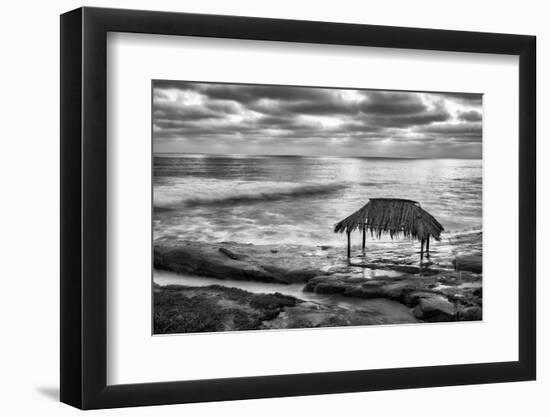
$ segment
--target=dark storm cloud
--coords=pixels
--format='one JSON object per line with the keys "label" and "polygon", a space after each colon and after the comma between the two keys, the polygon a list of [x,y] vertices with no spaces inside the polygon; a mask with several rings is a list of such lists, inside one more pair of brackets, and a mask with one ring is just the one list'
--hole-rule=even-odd
{"label": "dark storm cloud", "polygon": [[426,133],[432,133],[441,134],[447,136],[470,136],[481,137],[482,132],[482,128],[481,124],[477,123],[470,123],[466,124],[462,123],[461,124],[447,125],[435,125],[424,127],[419,131]]}
{"label": "dark storm cloud", "polygon": [[330,95],[321,100],[313,99],[306,99],[302,98],[294,101],[283,101],[276,103],[267,103],[263,102],[256,103],[251,106],[252,109],[259,112],[271,112],[282,115],[294,115],[299,114],[317,116],[346,115],[356,115],[359,111],[358,107],[349,105]]}
{"label": "dark storm cloud", "polygon": [[372,116],[367,114],[363,119],[365,124],[373,124],[380,127],[391,128],[409,128],[420,125],[428,125],[437,122],[444,122],[450,119],[450,114],[444,110],[438,110],[434,111],[427,111],[415,114],[395,114],[391,116],[377,116],[379,115]]}
{"label": "dark storm cloud", "polygon": [[470,93],[441,93],[442,98],[446,99],[460,103],[472,106],[481,106],[482,102],[482,94]]}
{"label": "dark storm cloud", "polygon": [[190,105],[183,107],[169,100],[169,96],[161,90],[154,93],[154,109],[153,113],[154,125],[160,128],[178,125],[183,129],[189,122],[202,121],[206,123],[206,121],[224,120],[229,115],[233,115],[240,112],[239,106],[235,103],[226,101],[212,101],[208,103],[199,105]]}
{"label": "dark storm cloud", "polygon": [[312,100],[317,101],[322,101],[327,99],[330,95],[330,90],[317,88],[302,88],[282,86],[247,85],[235,84],[181,82],[175,81],[155,81],[154,84],[155,91],[160,90],[171,89],[192,91],[197,92],[214,100],[226,100],[233,101],[245,104],[255,102],[262,99],[288,101]]}
{"label": "dark storm cloud", "polygon": [[207,108],[199,107],[194,107],[190,106],[184,110],[171,108],[160,108],[154,111],[154,115],[155,123],[159,123],[163,121],[180,121],[178,122],[197,120],[216,118],[221,117],[219,113],[212,111]]}
{"label": "dark storm cloud", "polygon": [[[450,143],[481,142],[481,95],[375,91],[371,90],[342,90],[338,89],[222,84],[164,81],[155,81],[153,93],[153,120],[155,148],[166,151],[207,150],[212,146],[223,147],[234,153],[266,152],[271,153],[292,153],[333,154],[355,148],[364,154],[395,153],[405,149],[407,156],[422,156],[422,144],[430,143],[431,155],[438,156],[437,145],[444,151]],[[472,157],[472,150],[468,149],[468,156]]]}
{"label": "dark storm cloud", "polygon": [[325,100],[329,98],[330,94],[328,90],[318,89],[304,89],[293,87],[269,86],[252,86],[230,85],[210,85],[202,84],[198,91],[212,99],[231,100],[243,103],[249,103],[256,102],[263,99],[272,100],[278,100],[283,102],[310,101],[316,102]]}
{"label": "dark storm cloud", "polygon": [[459,113],[458,118],[459,120],[471,122],[480,122],[482,119],[482,115],[480,112],[473,110],[469,111]]}
{"label": "dark storm cloud", "polygon": [[408,115],[416,115],[428,111],[426,104],[422,102],[419,96],[410,93],[370,91],[371,92],[362,92],[366,100],[359,105],[359,107],[363,113],[367,114],[382,115],[395,115],[399,116]]}

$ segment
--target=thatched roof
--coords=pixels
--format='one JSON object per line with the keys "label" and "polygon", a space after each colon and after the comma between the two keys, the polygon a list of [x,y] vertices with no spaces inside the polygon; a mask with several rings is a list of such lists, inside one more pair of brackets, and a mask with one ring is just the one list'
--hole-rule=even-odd
{"label": "thatched roof", "polygon": [[410,200],[387,198],[376,198],[370,199],[367,204],[357,211],[335,225],[334,233],[351,232],[357,228],[362,228],[364,224],[372,235],[380,238],[383,233],[388,233],[392,238],[396,235],[401,235],[419,240],[428,238],[431,234],[436,240],[440,240],[440,234],[444,230],[441,224],[430,214],[422,208],[418,202]]}

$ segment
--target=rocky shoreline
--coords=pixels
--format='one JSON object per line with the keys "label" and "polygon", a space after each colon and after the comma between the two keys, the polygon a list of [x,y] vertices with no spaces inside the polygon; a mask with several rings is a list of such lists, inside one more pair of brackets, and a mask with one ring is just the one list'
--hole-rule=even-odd
{"label": "rocky shoreline", "polygon": [[309,256],[306,248],[298,246],[285,246],[284,250],[274,245],[250,245],[231,242],[217,243],[208,243],[184,241],[175,246],[156,246],[154,250],[154,267],[180,273],[188,273],[201,276],[207,276],[220,279],[247,280],[265,282],[290,283],[305,282],[314,277],[324,273],[318,256]]}
{"label": "rocky shoreline", "polygon": [[155,316],[155,333],[173,333],[342,326],[378,324],[482,320],[482,280],[481,233],[458,236],[457,241],[470,251],[461,250],[451,256],[434,254],[430,261],[420,266],[415,256],[388,256],[389,250],[372,250],[365,256],[359,255],[349,261],[343,257],[341,248],[321,247],[309,247],[297,245],[254,245],[231,242],[211,243],[180,241],[175,244],[157,242],[154,251],[154,265],[156,269],[226,280],[286,284],[304,284],[302,291],[353,300],[353,309],[327,303],[317,303],[278,293],[258,294],[222,285],[194,286],[176,285],[154,286]]}
{"label": "rocky shoreline", "polygon": [[255,329],[259,328],[264,321],[268,321],[277,317],[285,307],[293,307],[302,302],[296,298],[279,294],[254,294],[240,289],[221,286],[194,287],[170,285],[161,287],[155,285],[154,296],[154,334],[200,332],[211,332]]}

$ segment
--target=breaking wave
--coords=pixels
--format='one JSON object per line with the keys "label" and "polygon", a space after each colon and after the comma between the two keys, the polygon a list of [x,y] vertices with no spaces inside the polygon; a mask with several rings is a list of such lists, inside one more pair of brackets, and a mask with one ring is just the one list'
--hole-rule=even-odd
{"label": "breaking wave", "polygon": [[232,196],[228,196],[208,198],[194,198],[183,201],[186,207],[209,206],[217,206],[250,204],[268,201],[275,201],[289,199],[297,199],[321,195],[331,194],[343,190],[349,186],[342,183],[331,183],[333,184],[313,185],[305,185],[283,190],[270,191],[264,192],[260,191],[252,193],[245,193]]}

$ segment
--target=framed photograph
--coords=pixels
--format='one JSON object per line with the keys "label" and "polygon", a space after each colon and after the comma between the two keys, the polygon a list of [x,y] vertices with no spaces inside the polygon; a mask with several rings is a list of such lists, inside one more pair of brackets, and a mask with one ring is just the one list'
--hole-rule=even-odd
{"label": "framed photograph", "polygon": [[61,401],[85,409],[534,380],[536,373],[535,37],[530,36],[227,16],[89,8],[81,8],[61,15]]}

